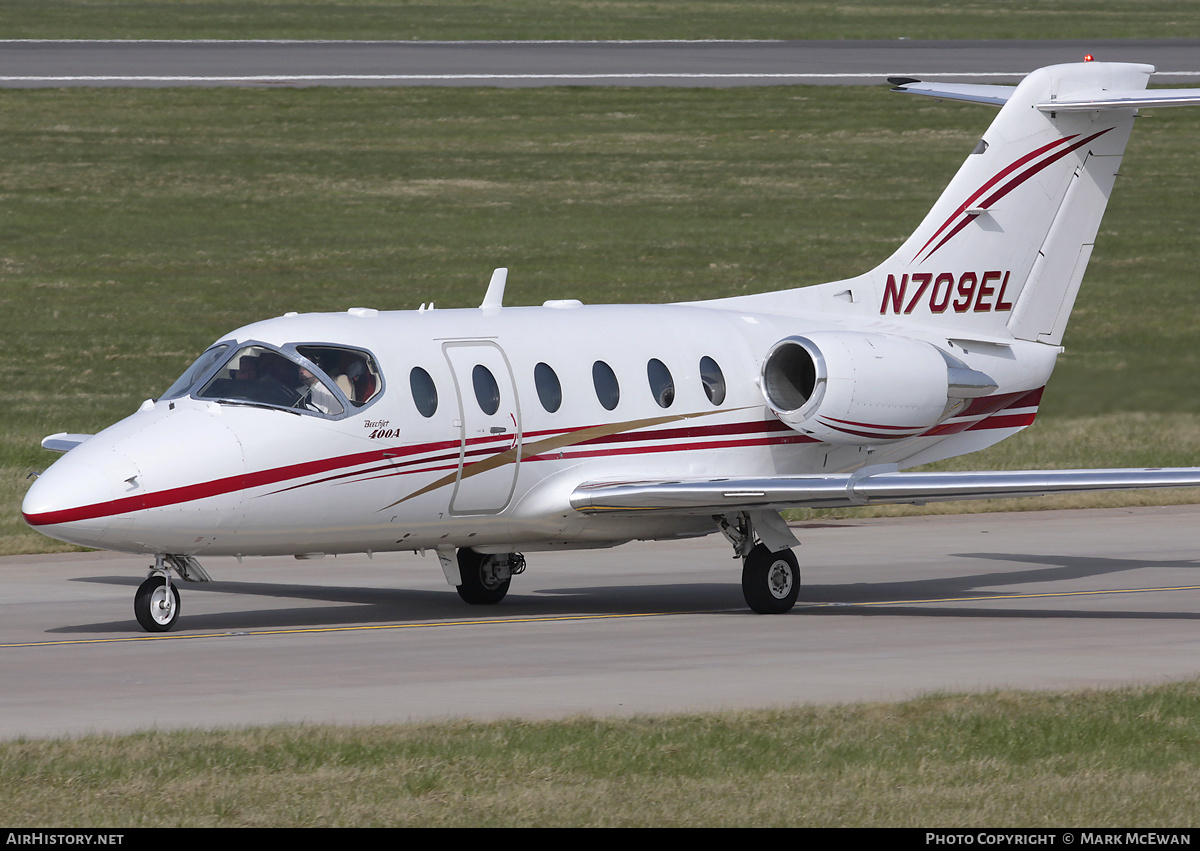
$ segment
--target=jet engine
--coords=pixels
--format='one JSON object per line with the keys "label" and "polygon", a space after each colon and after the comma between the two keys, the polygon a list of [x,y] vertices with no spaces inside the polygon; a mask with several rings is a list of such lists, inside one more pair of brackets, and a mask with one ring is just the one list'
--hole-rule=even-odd
{"label": "jet engine", "polygon": [[830,331],[787,337],[773,345],[762,365],[761,387],[770,408],[792,429],[832,444],[870,445],[901,440],[919,435],[964,407],[968,399],[987,395],[998,388],[994,380],[932,344],[908,338],[873,333]]}

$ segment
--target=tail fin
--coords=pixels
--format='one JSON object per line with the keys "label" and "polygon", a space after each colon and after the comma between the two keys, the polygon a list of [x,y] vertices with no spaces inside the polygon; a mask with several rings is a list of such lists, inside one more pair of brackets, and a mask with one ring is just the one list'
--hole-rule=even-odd
{"label": "tail fin", "polygon": [[1057,345],[1061,341],[1139,106],[1200,104],[1200,90],[1146,90],[1153,66],[1091,62],[1047,67],[1032,73],[1017,87],[928,84],[899,79],[897,91],[985,103],[1004,103],[1001,111],[920,226],[893,255],[865,276],[812,289],[826,307],[955,328],[955,333],[1011,337]]}

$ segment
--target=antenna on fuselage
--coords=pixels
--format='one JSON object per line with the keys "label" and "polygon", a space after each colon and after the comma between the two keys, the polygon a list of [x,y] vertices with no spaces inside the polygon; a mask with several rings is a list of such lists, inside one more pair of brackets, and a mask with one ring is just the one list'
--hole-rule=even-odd
{"label": "antenna on fuselage", "polygon": [[500,310],[502,304],[508,271],[507,267],[501,267],[494,270],[482,303],[479,307],[486,311]]}

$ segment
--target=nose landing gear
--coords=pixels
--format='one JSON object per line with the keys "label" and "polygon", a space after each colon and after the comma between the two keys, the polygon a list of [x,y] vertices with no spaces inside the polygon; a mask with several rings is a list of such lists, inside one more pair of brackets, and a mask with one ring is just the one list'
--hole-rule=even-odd
{"label": "nose landing gear", "polygon": [[135,595],[134,606],[135,615],[139,624],[148,632],[165,632],[170,630],[177,621],[180,610],[180,597],[178,591],[170,581],[169,573],[154,573],[140,585]]}
{"label": "nose landing gear", "polygon": [[135,595],[134,604],[135,616],[140,626],[148,632],[165,632],[171,630],[177,621],[180,611],[180,596],[177,589],[171,581],[171,571],[175,570],[186,582],[206,582],[212,580],[196,560],[190,556],[169,554],[160,554],[155,556],[155,563],[148,578],[140,585]]}

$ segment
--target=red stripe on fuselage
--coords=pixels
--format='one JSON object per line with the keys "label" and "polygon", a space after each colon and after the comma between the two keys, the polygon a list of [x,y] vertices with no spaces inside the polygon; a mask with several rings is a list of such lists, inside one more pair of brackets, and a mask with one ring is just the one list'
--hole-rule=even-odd
{"label": "red stripe on fuselage", "polygon": [[[457,465],[444,463],[456,457],[462,441],[455,440],[386,448],[247,473],[141,495],[23,517],[30,526],[44,526],[86,520],[199,500],[366,464],[380,465],[292,485],[272,493],[341,480],[368,480],[397,475],[436,472],[454,469]],[[524,462],[664,452],[788,445],[819,442],[816,438],[794,432],[778,419],[753,422],[627,432],[597,437],[548,453],[522,458]],[[926,436],[939,436],[965,430],[1014,427],[1030,424],[1037,412],[999,417],[986,415],[1008,408],[1037,406],[1044,388],[1032,391],[977,399],[953,421],[926,432]],[[495,447],[483,447],[479,444],[511,441],[511,435],[499,438],[488,436],[467,442],[477,448],[467,451],[468,456],[496,454]],[[525,437],[565,434],[590,427],[527,432]],[[736,440],[703,440],[711,436],[749,435],[758,433],[769,436]],[[614,444],[648,441],[672,441],[663,445],[621,447]],[[985,415],[983,420],[958,422],[959,418]],[[443,454],[421,458],[413,457],[433,452]]]}
{"label": "red stripe on fuselage", "polygon": [[[272,492],[278,493],[304,486],[372,473],[388,474],[389,468],[400,466],[393,459],[459,448],[461,440],[451,440],[401,447],[390,447],[367,452],[306,462],[218,479],[89,505],[23,516],[30,526],[44,526],[86,520],[195,501],[365,464],[387,463],[370,469],[343,473],[313,482],[301,483]],[[610,442],[703,437],[707,434],[718,434],[788,431],[787,426],[777,421],[764,420],[752,423],[725,424],[703,427],[652,430],[605,436],[579,442],[579,446]],[[467,441],[469,445],[504,442],[506,450],[512,436],[488,436]],[[449,460],[457,455],[456,451],[433,458],[416,459],[403,462],[403,466]],[[549,430],[525,435],[567,434],[592,428],[585,427]],[[486,448],[468,450],[467,455],[496,454]],[[396,472],[428,472],[428,470],[398,470]],[[454,469],[455,464],[434,469]]]}
{"label": "red stripe on fuselage", "polygon": [[959,433],[964,431],[1008,426],[993,424],[992,417],[1000,411],[1023,408],[1035,408],[1028,422],[1032,422],[1044,392],[1044,386],[1034,390],[979,398],[972,401],[965,410],[954,416],[951,421],[942,424],[925,433],[925,436],[944,436]]}

